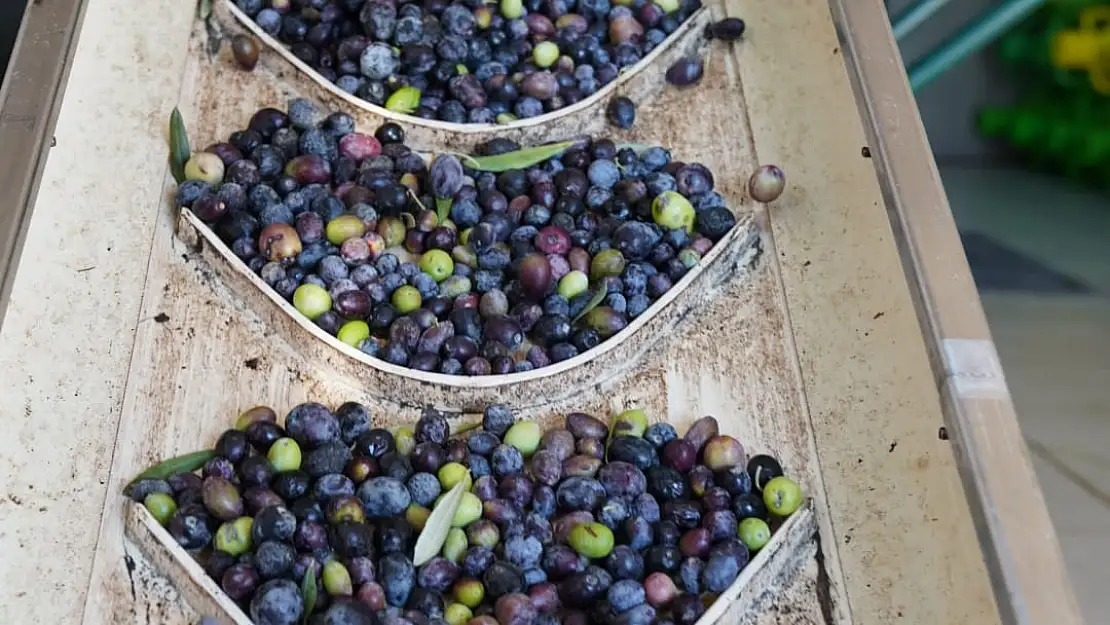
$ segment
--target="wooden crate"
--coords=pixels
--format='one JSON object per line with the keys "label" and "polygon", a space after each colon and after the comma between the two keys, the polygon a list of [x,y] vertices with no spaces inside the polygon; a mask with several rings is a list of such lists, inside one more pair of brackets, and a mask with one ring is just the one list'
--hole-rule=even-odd
{"label": "wooden crate", "polygon": [[[694,91],[665,91],[642,109],[630,139],[659,142],[718,171],[720,187],[761,231],[761,259],[640,357],[636,368],[578,397],[534,407],[536,415],[636,402],[679,424],[711,411],[754,448],[774,451],[808,488],[819,531],[807,561],[757,612],[727,611],[721,623],[974,623],[1069,624],[1081,621],[981,310],[880,2],[709,2],[715,14],[744,17],[750,29],[735,49],[712,48],[705,81]],[[374,401],[374,390],[320,365],[228,288],[208,263],[174,236],[176,218],[167,207],[166,116],[179,105],[195,138],[224,136],[259,106],[312,87],[295,74],[239,74],[198,46],[192,3],[175,0],[61,0],[31,4],[0,102],[0,240],[4,297],[11,293],[0,334],[0,377],[8,387],[0,411],[13,431],[0,442],[0,580],[0,612],[29,623],[196,622],[197,610],[126,535],[122,483],[158,458],[208,444],[242,406],[262,401],[283,409],[305,399]],[[769,209],[741,200],[748,171],[764,161],[778,163],[788,172],[788,192]],[[411,406],[381,406],[384,419],[412,419]]]}

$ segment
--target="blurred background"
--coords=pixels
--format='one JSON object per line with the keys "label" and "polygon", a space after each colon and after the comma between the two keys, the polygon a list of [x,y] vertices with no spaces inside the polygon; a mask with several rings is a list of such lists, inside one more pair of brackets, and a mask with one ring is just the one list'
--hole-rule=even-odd
{"label": "blurred background", "polygon": [[[1110,1],[1076,0],[888,0],[887,7],[928,134],[1003,363],[1013,397],[1071,573],[1071,578],[1089,623],[1105,622],[1110,610],[1110,594],[1103,592],[1105,563],[1110,561],[1110,354],[1110,128]],[[7,63],[26,3],[18,0],[0,0],[0,76]]]}
{"label": "blurred background", "polygon": [[1110,596],[1104,591],[1106,566],[1110,556],[1110,362],[1110,1],[888,0],[887,7],[917,102],[989,321],[1014,401],[1068,565],[1072,582],[1089,623],[1108,622]]}

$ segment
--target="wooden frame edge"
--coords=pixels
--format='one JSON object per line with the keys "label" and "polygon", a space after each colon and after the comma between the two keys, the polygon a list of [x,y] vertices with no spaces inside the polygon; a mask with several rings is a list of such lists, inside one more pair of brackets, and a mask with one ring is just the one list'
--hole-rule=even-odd
{"label": "wooden frame edge", "polygon": [[52,136],[77,44],[79,30],[88,0],[59,0],[48,4],[28,1],[0,92],[0,145],[5,146],[0,152],[0,326],[2,326],[11,290],[49,150],[53,143]]}
{"label": "wooden frame edge", "polygon": [[1068,579],[1063,557],[1022,434],[980,301],[907,78],[883,3],[879,0],[830,0],[830,7],[886,204],[938,387],[948,432],[938,432],[939,437],[953,440],[959,468],[1002,620],[1008,625],[1081,625],[1084,621]]}

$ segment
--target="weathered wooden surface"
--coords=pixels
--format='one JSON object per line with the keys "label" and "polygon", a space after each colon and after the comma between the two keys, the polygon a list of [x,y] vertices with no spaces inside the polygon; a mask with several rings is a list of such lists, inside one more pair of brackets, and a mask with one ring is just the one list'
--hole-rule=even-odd
{"label": "weathered wooden surface", "polygon": [[[910,260],[907,273],[929,350],[951,437],[972,507],[1004,622],[1024,625],[1048,622],[1061,625],[1081,625],[1083,618],[1069,581],[1062,553],[1054,536],[1054,531],[1014,409],[989,328],[956,231],[930,150],[916,138],[924,132],[919,119],[885,118],[874,113],[877,107],[901,110],[913,107],[913,96],[899,65],[897,69],[875,55],[875,48],[892,39],[887,31],[883,37],[851,38],[848,48],[863,111],[872,119],[868,129],[891,208],[902,254]],[[876,2],[860,3],[838,1],[840,14],[853,17],[853,28],[863,30],[882,25]],[[951,249],[952,254],[936,255],[930,250]],[[883,92],[881,105],[874,94]]]}
{"label": "weathered wooden surface", "polygon": [[[725,10],[749,23],[746,41],[732,49],[712,47],[705,81],[696,90],[668,91],[639,112],[637,129],[623,136],[662,142],[706,162],[741,208],[742,182],[757,162],[776,162],[786,168],[790,190],[771,210],[753,212],[765,231],[762,256],[751,276],[736,280],[648,356],[646,365],[575,403],[573,408],[604,410],[612,403],[637,403],[682,425],[708,411],[752,447],[777,453],[813,496],[821,540],[791,592],[778,594],[758,623],[998,623],[998,617],[950,448],[936,433],[945,422],[872,163],[859,155],[866,142],[827,4],[813,0],[783,0],[770,11],[765,3],[729,0]],[[199,90],[202,80],[187,51],[193,6],[176,0],[91,0],[72,74],[7,317],[0,332],[0,379],[13,381],[0,406],[12,432],[0,442],[0,582],[0,611],[26,623],[192,622],[190,609],[173,607],[175,593],[147,574],[123,536],[122,482],[155,459],[212,440],[238,409],[263,400],[283,409],[310,396],[331,402],[367,397],[370,390],[325,370],[309,368],[215,280],[173,236],[174,217],[162,208],[166,191],[165,121],[172,106],[180,103],[192,129],[226,132],[245,122],[261,89],[282,90],[282,84],[253,85],[233,76],[215,92]],[[218,99],[239,106],[236,116],[205,121]],[[382,411],[382,418],[412,419],[411,410]],[[26,580],[50,585],[51,602]],[[544,408],[550,414],[571,407],[557,403]]]}

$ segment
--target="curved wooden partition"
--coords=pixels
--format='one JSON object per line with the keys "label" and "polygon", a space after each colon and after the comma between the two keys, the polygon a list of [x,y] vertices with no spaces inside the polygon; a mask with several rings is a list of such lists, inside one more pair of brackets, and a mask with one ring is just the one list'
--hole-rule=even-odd
{"label": "curved wooden partition", "polygon": [[407,128],[408,144],[417,149],[437,149],[468,150],[479,144],[494,138],[508,138],[522,144],[542,144],[600,132],[606,128],[606,106],[617,95],[628,97],[639,106],[646,105],[666,87],[665,72],[675,62],[683,57],[704,54],[708,42],[705,31],[714,18],[708,8],[702,8],[690,16],[682,26],[635,65],[620,74],[618,78],[582,101],[552,112],[502,125],[462,124],[425,119],[394,112],[345,92],[293,55],[287,47],[266,33],[230,0],[215,0],[211,24],[224,31],[222,35],[249,33],[260,41],[264,52],[255,71],[273,72],[284,76],[294,72],[295,90],[305,96],[317,99],[327,108],[343,110],[354,116],[360,126],[373,127],[391,121],[403,124]]}
{"label": "curved wooden partition", "polygon": [[742,214],[736,226],[697,265],[625,329],[593,349],[562,362],[531,371],[474,377],[425,372],[392,364],[369,355],[336,339],[303,315],[246,266],[210,228],[186,208],[181,210],[177,224],[177,236],[196,252],[235,295],[269,325],[273,332],[316,367],[352,378],[380,398],[402,406],[431,406],[450,412],[479,411],[489,403],[506,402],[520,408],[531,408],[563,400],[581,393],[583,388],[600,387],[635,368],[653,346],[712,298],[729,279],[745,279],[761,253],[760,231],[751,214]]}

